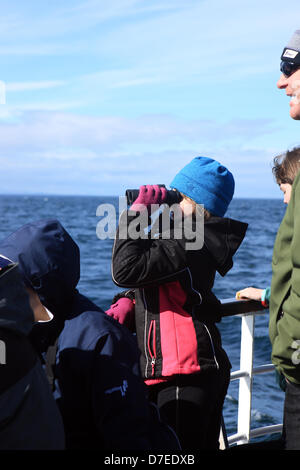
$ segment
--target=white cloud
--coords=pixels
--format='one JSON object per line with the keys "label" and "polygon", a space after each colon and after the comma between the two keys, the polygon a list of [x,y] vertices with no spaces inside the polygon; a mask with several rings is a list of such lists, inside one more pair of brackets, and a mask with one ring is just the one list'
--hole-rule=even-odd
{"label": "white cloud", "polygon": [[[13,0],[7,5],[1,5],[0,30],[1,45],[0,54],[43,54],[48,54],[68,52],[73,52],[83,49],[89,51],[95,47],[89,38],[84,39],[87,35],[91,37],[89,31],[113,21],[127,21],[134,23],[140,20],[144,15],[159,14],[185,8],[194,3],[193,0],[187,0],[183,6],[179,0],[170,1],[154,0],[150,3],[139,0],[116,0],[109,2],[102,0],[80,1],[74,0],[69,5],[64,2],[55,1],[37,4],[35,0],[28,0],[26,3],[20,0]],[[103,37],[100,28],[96,36]],[[62,37],[66,37],[68,41],[62,41]],[[40,39],[37,44],[36,38]]]}
{"label": "white cloud", "polygon": [[[0,159],[6,182],[20,180],[19,188],[30,188],[30,180],[52,191],[91,192],[103,184],[103,191],[116,191],[122,184],[145,182],[145,175],[152,181],[167,179],[171,168],[178,169],[197,154],[210,155],[233,167],[240,178],[238,185],[244,191],[243,184],[251,178],[255,182],[269,175],[269,161],[279,142],[284,148],[294,131],[293,123],[279,120],[270,77],[277,72],[280,52],[297,25],[300,9],[299,0],[291,0],[288,8],[279,0],[254,1],[226,0],[115,0],[111,2],[95,0],[64,2],[57,0],[46,2],[13,0],[3,5],[0,21],[0,51],[3,77],[7,82],[7,106],[0,106]],[[288,120],[288,106],[285,101],[281,111]],[[257,167],[260,176],[254,176]]]}
{"label": "white cloud", "polygon": [[27,82],[11,82],[6,83],[6,91],[9,92],[13,92],[32,91],[36,90],[47,89],[61,86],[66,85],[66,82],[61,80],[54,80],[53,81],[49,81]]}
{"label": "white cloud", "polygon": [[125,148],[134,149],[149,148],[161,150],[175,146],[177,147],[186,146],[188,142],[195,146],[200,144],[207,146],[211,141],[215,141],[214,145],[219,147],[228,142],[235,141],[238,146],[250,139],[276,132],[277,130],[273,123],[267,120],[238,120],[221,123],[210,120],[186,120],[166,115],[148,115],[137,118],[101,117],[59,112],[25,111],[16,115],[16,120],[11,122],[3,122],[0,126],[1,153],[5,151],[13,152],[24,147],[33,149],[66,148],[83,148],[103,151],[115,149],[120,150]]}
{"label": "white cloud", "polygon": [[[179,169],[197,155],[206,155],[221,161],[239,176],[238,189],[244,191],[243,182],[251,179],[254,185],[259,179],[255,173],[251,176],[248,170],[249,166],[256,169],[261,178],[270,178],[269,162],[272,156],[272,150],[266,151],[258,145],[254,148],[255,141],[263,135],[278,132],[271,121],[239,121],[222,123],[200,120],[188,121],[168,116],[150,115],[134,119],[86,116],[60,112],[32,112],[26,111],[17,117],[14,121],[2,123],[0,127],[1,150],[0,154],[2,175],[8,175],[2,179],[7,181],[21,179],[24,190],[33,180],[35,191],[47,192],[51,181],[51,192],[62,193],[96,194],[98,188],[102,188],[102,194],[122,194],[128,186],[136,186],[150,182],[168,183]],[[62,183],[65,179],[65,185],[62,190]]]}
{"label": "white cloud", "polygon": [[0,35],[1,41],[0,54],[50,54],[67,54],[86,53],[107,61],[108,57],[117,63],[130,64],[134,70],[146,68],[158,71],[163,75],[182,75],[183,69],[188,75],[208,73],[210,69],[224,73],[221,69],[230,67],[232,72],[245,72],[244,66],[248,66],[249,70],[271,68],[270,53],[275,48],[283,48],[282,40],[287,41],[295,25],[295,18],[300,11],[298,0],[291,0],[288,9],[278,0],[266,0],[262,2],[241,2],[237,0],[187,0],[183,2],[179,0],[168,1],[154,0],[147,2],[140,0],[127,0],[74,2],[70,5],[52,2],[38,8],[35,1],[23,2],[13,0],[3,9],[0,21]]}

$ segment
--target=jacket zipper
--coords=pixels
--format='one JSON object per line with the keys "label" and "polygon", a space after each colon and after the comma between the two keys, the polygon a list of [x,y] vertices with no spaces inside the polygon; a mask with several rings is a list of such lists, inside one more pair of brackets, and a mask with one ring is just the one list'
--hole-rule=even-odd
{"label": "jacket zipper", "polygon": [[145,295],[145,290],[143,289],[142,291],[143,295],[143,299],[145,311],[144,324],[144,349],[146,362],[145,367],[145,372],[144,374],[147,379],[148,376],[148,372],[147,374],[148,368],[148,364],[149,360],[147,352],[147,340],[146,342],[147,336],[147,330],[148,316],[148,312],[146,300]]}
{"label": "jacket zipper", "polygon": [[[210,332],[207,326],[203,323],[209,337],[213,355],[214,359],[217,369],[219,369],[219,365],[216,356],[214,345]],[[189,268],[188,267],[188,271],[190,278],[191,282],[191,286],[192,290],[198,294],[200,299],[200,305],[202,302],[202,297],[200,293],[200,292],[193,288],[192,277],[191,273]]]}
{"label": "jacket zipper", "polygon": [[155,320],[151,320],[149,328],[147,346],[148,344],[148,350],[151,361],[151,375],[153,376],[155,371],[156,355],[156,324]]}
{"label": "jacket zipper", "polygon": [[204,322],[203,324],[208,334],[210,341],[211,345],[214,358],[214,359],[217,369],[219,369],[219,366],[216,356],[214,345],[210,332],[208,328],[205,324]]}

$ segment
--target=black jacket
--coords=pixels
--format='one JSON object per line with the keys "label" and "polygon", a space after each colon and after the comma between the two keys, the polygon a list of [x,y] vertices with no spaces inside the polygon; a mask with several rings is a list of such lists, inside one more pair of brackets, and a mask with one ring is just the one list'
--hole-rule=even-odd
{"label": "black jacket", "polygon": [[[186,249],[187,238],[175,239],[171,229],[170,239],[164,239],[161,233],[158,238],[140,238],[120,237],[120,228],[117,232],[113,250],[112,263],[112,278],[119,287],[136,288],[136,324],[137,336],[141,353],[141,369],[147,384],[151,384],[177,374],[188,374],[219,367],[219,356],[224,357],[219,333],[215,325],[221,319],[220,302],[212,292],[216,271],[224,276],[233,265],[232,258],[243,239],[248,225],[228,218],[213,217],[204,224],[204,246],[196,251]],[[136,217],[130,213],[123,212],[120,221],[120,226],[129,225]]]}

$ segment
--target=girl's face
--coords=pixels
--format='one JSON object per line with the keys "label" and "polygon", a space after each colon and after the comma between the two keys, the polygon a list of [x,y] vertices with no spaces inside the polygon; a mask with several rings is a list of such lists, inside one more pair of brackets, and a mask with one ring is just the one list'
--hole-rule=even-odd
{"label": "girl's face", "polygon": [[292,185],[288,183],[283,183],[281,184],[280,185],[280,190],[283,192],[284,196],[284,203],[287,204],[290,202],[292,187]]}
{"label": "girl's face", "polygon": [[195,204],[192,200],[185,198],[183,198],[180,203],[180,207],[184,215],[184,217],[190,216],[194,213],[195,209]]}

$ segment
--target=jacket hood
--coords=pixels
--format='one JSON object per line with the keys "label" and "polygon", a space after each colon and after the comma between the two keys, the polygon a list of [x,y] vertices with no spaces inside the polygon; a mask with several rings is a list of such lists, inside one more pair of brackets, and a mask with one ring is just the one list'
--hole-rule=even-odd
{"label": "jacket hood", "polygon": [[75,289],[80,277],[80,254],[78,246],[60,223],[58,220],[42,220],[30,223],[23,226],[18,230],[0,242],[0,253],[19,265],[19,269],[25,283],[33,288],[39,296],[41,301],[48,309],[54,313],[62,309],[64,305],[74,294]]}
{"label": "jacket hood", "polygon": [[34,318],[29,302],[29,298],[24,286],[21,275],[16,264],[11,264],[9,267],[0,271],[0,329],[5,328],[20,334],[28,335],[33,326]]}
{"label": "jacket hood", "polygon": [[205,221],[204,230],[204,243],[216,263],[216,268],[220,275],[224,276],[230,270],[233,265],[233,256],[242,242],[245,236],[248,225],[249,224],[228,218],[212,217],[209,220]]}

